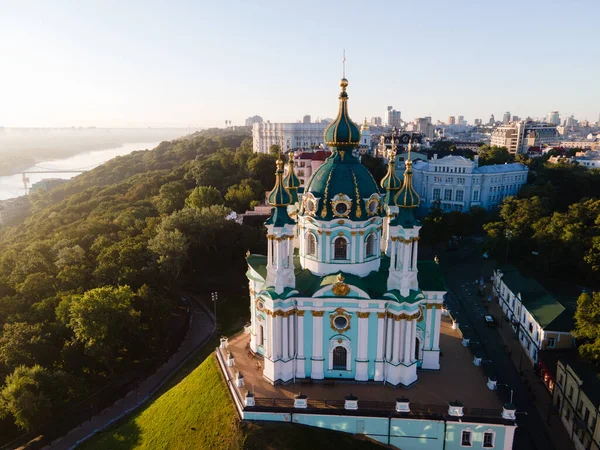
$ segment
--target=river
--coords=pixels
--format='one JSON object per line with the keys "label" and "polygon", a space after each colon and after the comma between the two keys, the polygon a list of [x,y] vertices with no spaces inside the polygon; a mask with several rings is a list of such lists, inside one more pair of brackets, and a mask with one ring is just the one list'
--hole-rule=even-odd
{"label": "river", "polygon": [[[5,176],[0,176],[0,200],[3,200],[24,195],[27,193],[23,183],[23,172],[50,170],[82,170],[86,171],[92,169],[117,156],[125,155],[137,150],[153,149],[161,142],[140,142],[138,143],[126,143],[119,147],[92,151],[83,152],[67,158],[44,161],[37,164],[16,174]],[[78,175],[78,173],[69,173],[53,172],[51,173],[28,173],[27,176],[29,178],[28,187],[43,179],[52,178],[70,179]]]}

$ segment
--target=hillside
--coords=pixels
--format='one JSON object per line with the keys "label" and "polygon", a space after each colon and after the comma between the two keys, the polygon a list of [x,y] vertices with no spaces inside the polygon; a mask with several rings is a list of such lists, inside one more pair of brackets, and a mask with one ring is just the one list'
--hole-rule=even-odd
{"label": "hillside", "polygon": [[233,403],[217,365],[214,355],[211,354],[186,376],[141,410],[122,423],[96,436],[82,446],[84,450],[175,449],[270,449],[276,450],[295,449],[309,449],[313,450],[337,448],[370,449],[380,449],[384,447],[370,442],[356,439],[348,434],[290,424],[262,423],[241,423],[238,419]]}

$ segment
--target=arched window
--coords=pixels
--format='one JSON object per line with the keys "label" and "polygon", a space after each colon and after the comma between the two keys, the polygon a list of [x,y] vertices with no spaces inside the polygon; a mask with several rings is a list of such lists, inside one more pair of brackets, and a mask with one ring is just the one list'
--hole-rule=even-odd
{"label": "arched window", "polygon": [[347,366],[347,349],[341,346],[338,346],[333,349],[333,370],[346,370]]}
{"label": "arched window", "polygon": [[264,345],[264,328],[262,324],[258,327],[257,345],[262,346]]}
{"label": "arched window", "polygon": [[375,238],[374,233],[370,233],[366,240],[366,255],[367,257],[371,257],[375,255]]}
{"label": "arched window", "polygon": [[307,232],[305,235],[305,250],[306,254],[312,256],[316,256],[316,237],[311,232]]}
{"label": "arched window", "polygon": [[347,256],[347,241],[342,237],[338,237],[334,242],[334,259],[337,260],[344,260],[348,259]]}

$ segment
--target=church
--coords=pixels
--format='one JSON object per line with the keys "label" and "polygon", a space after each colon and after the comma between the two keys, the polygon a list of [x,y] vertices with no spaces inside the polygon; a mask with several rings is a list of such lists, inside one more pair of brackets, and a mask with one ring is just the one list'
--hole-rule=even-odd
{"label": "church", "polygon": [[397,386],[408,386],[418,381],[419,370],[438,370],[440,366],[440,325],[445,286],[440,268],[435,261],[418,261],[418,251],[420,224],[414,214],[421,200],[412,183],[412,161],[408,158],[402,181],[396,173],[394,165],[396,147],[390,149],[388,171],[379,186],[360,160],[361,129],[350,119],[348,111],[348,80],[344,78],[340,81],[339,110],[336,119],[325,129],[325,141],[333,153],[312,175],[303,188],[294,172],[293,158],[289,158],[285,172],[283,161],[277,160],[275,187],[267,196],[273,211],[266,224],[268,243],[267,255],[247,254],[251,317],[250,332],[250,350],[263,357],[263,377],[273,385],[308,378],[316,380],[333,379],[382,382]]}

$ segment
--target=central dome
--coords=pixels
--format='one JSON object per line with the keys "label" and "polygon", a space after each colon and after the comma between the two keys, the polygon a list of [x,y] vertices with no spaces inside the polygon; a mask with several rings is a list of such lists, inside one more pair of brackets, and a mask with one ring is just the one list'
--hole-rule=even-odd
{"label": "central dome", "polygon": [[347,104],[348,96],[346,92],[348,82],[344,77],[340,84],[342,91],[339,96],[340,104],[338,115],[335,121],[330,124],[325,132],[325,140],[332,149],[332,154],[313,174],[307,184],[304,193],[301,214],[308,214],[320,220],[330,220],[338,218],[362,221],[381,214],[380,192],[374,179],[368,170],[352,152],[353,148],[360,142],[360,132],[358,126],[348,117]]}

